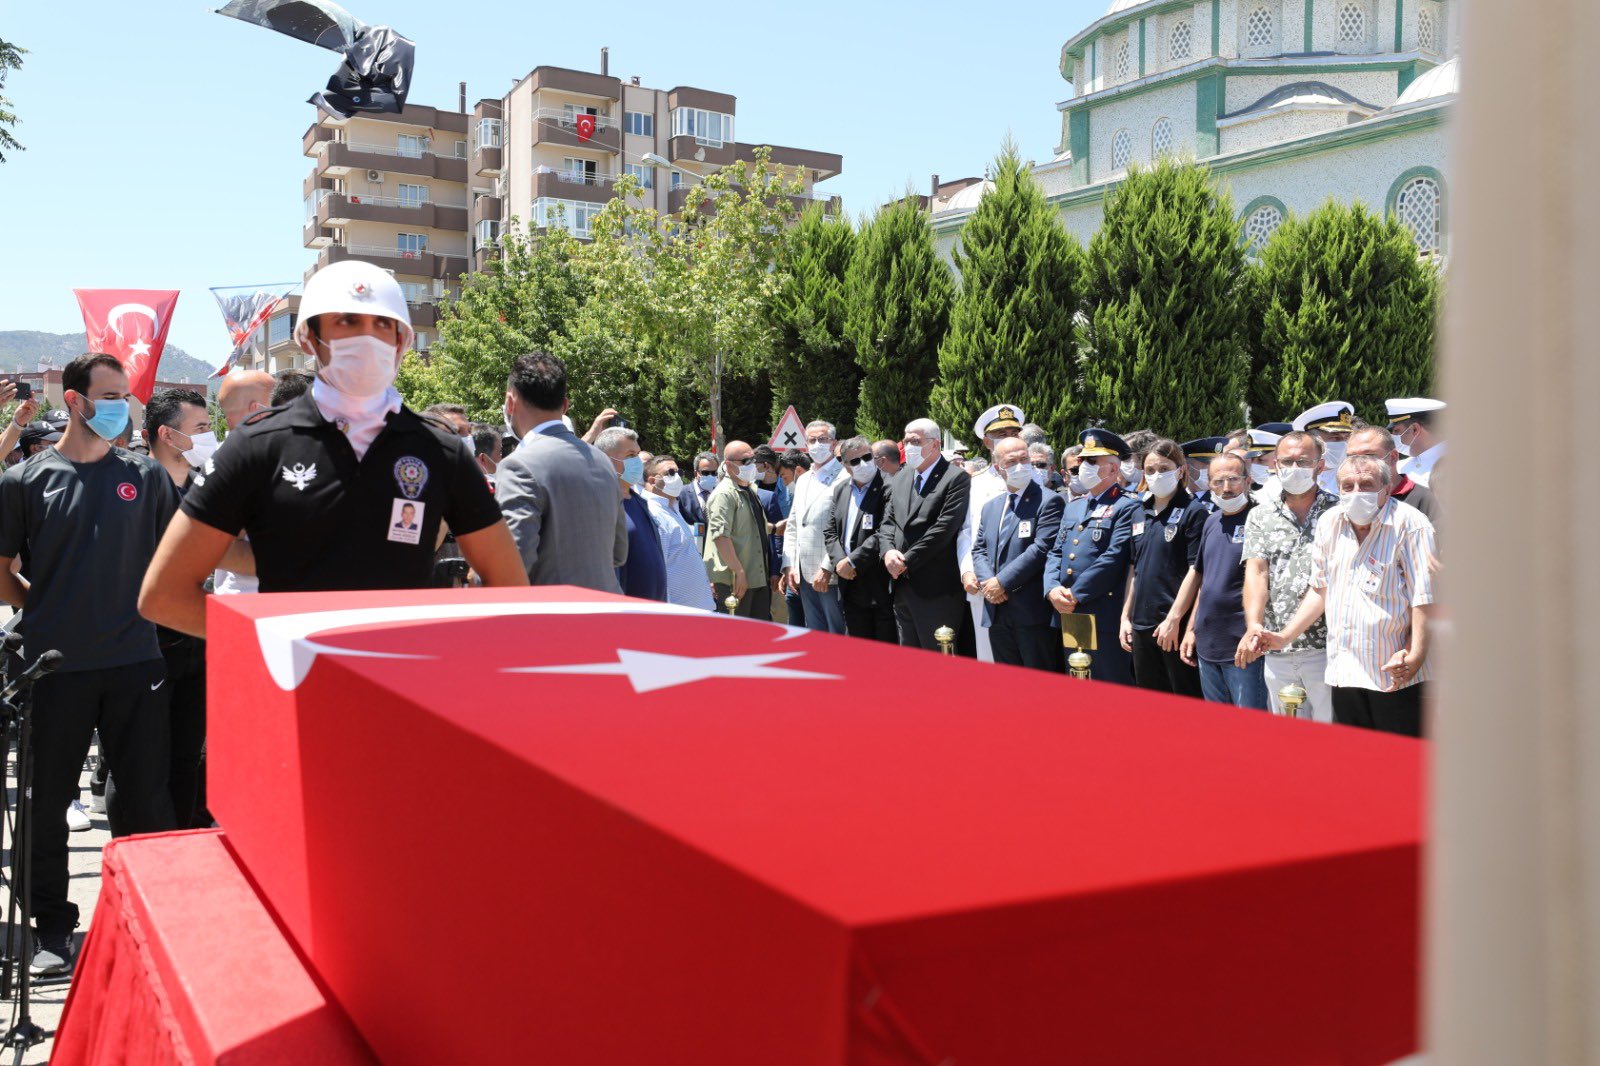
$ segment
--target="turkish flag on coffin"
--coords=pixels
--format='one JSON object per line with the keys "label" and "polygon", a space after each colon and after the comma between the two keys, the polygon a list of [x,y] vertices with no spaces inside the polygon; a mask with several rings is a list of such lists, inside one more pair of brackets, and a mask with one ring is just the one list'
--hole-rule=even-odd
{"label": "turkish flag on coffin", "polygon": [[74,289],[86,329],[88,352],[111,354],[120,361],[129,378],[132,394],[142,403],[148,402],[155,386],[158,366],[180,291],[141,290]]}
{"label": "turkish flag on coffin", "polygon": [[581,142],[585,142],[593,137],[596,129],[596,119],[593,115],[585,113],[577,115],[576,122],[577,139]]}
{"label": "turkish flag on coffin", "polygon": [[1383,1063],[1415,1050],[1421,743],[564,588],[223,597],[209,600],[210,654],[219,668],[210,704],[210,800],[243,866],[383,1062],[496,1061],[508,1052],[541,1063],[1122,1063]]}

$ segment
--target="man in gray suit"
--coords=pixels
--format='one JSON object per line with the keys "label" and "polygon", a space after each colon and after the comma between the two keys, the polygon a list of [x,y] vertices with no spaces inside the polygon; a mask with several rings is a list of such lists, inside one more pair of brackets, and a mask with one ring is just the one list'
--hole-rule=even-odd
{"label": "man in gray suit", "polygon": [[[628,558],[628,534],[615,471],[609,458],[571,432],[561,420],[568,407],[566,368],[560,359],[539,351],[520,357],[512,368],[506,394],[506,422],[522,443],[497,466],[495,494],[534,585],[566,584],[615,593],[621,592],[616,571]],[[603,533],[614,531],[609,544]]]}

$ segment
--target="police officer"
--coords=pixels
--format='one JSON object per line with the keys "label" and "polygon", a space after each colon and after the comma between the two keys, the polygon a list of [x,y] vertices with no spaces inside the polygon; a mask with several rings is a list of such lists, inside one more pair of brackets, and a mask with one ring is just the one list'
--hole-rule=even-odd
{"label": "police officer", "polygon": [[1194,500],[1209,514],[1218,508],[1210,493],[1208,481],[1210,461],[1223,453],[1228,439],[1224,436],[1214,436],[1192,440],[1181,445],[1189,472],[1189,482]]}
{"label": "police officer", "polygon": [[1060,530],[1048,557],[1043,579],[1048,600],[1059,614],[1090,613],[1096,620],[1097,649],[1093,654],[1091,676],[1095,679],[1133,685],[1131,656],[1121,648],[1118,635],[1131,558],[1133,530],[1143,513],[1142,503],[1121,486],[1120,463],[1131,458],[1131,450],[1121,437],[1104,429],[1088,429],[1079,435],[1082,446],[1077,477],[1087,495],[1068,504],[1063,513]]}
{"label": "police officer", "polygon": [[[404,406],[393,384],[399,361],[414,339],[404,296],[392,275],[370,264],[347,260],[322,269],[305,285],[294,339],[317,363],[313,387],[291,403],[251,415],[203,466],[148,568],[139,601],[145,617],[182,632],[205,636],[204,581],[242,530],[250,535],[261,592],[417,588],[430,587],[433,555],[446,528],[454,532],[462,553],[486,585],[527,585],[527,571],[470,450],[449,426],[422,417]],[[411,506],[415,523],[401,521],[405,507]]]}
{"label": "police officer", "polygon": [[1120,644],[1133,655],[1135,681],[1141,688],[1199,698],[1203,696],[1198,668],[1182,659],[1180,649],[1185,625],[1200,580],[1191,571],[1198,557],[1201,535],[1208,512],[1186,490],[1185,454],[1173,440],[1157,440],[1145,452],[1142,477],[1149,488],[1142,501],[1142,513],[1133,530],[1133,582],[1121,621]]}

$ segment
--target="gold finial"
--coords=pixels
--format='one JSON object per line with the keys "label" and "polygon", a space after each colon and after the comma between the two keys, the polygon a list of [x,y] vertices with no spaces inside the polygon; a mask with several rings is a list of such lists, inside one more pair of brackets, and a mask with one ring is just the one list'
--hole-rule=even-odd
{"label": "gold finial", "polygon": [[1293,718],[1297,718],[1299,709],[1309,697],[1305,688],[1297,683],[1292,682],[1279,689],[1278,694],[1279,700],[1282,707],[1282,716]]}
{"label": "gold finial", "polygon": [[735,615],[740,602],[739,597],[731,595],[724,600],[723,604],[726,610],[729,615]]}
{"label": "gold finial", "polygon": [[953,655],[953,646],[956,636],[955,632],[951,627],[941,626],[934,632],[935,639],[944,655]]}
{"label": "gold finial", "polygon": [[1092,662],[1091,655],[1086,651],[1079,649],[1071,653],[1067,659],[1069,670],[1073,677],[1080,680],[1089,680]]}

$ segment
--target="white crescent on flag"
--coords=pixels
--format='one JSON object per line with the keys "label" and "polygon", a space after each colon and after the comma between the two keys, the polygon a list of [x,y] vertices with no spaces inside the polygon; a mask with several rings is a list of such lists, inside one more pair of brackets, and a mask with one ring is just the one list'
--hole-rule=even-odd
{"label": "white crescent on flag", "polygon": [[119,322],[120,317],[125,314],[135,313],[144,315],[151,321],[153,333],[159,329],[159,320],[156,311],[147,305],[132,303],[118,305],[112,308],[106,317],[106,324],[116,335],[120,342],[123,338]]}

